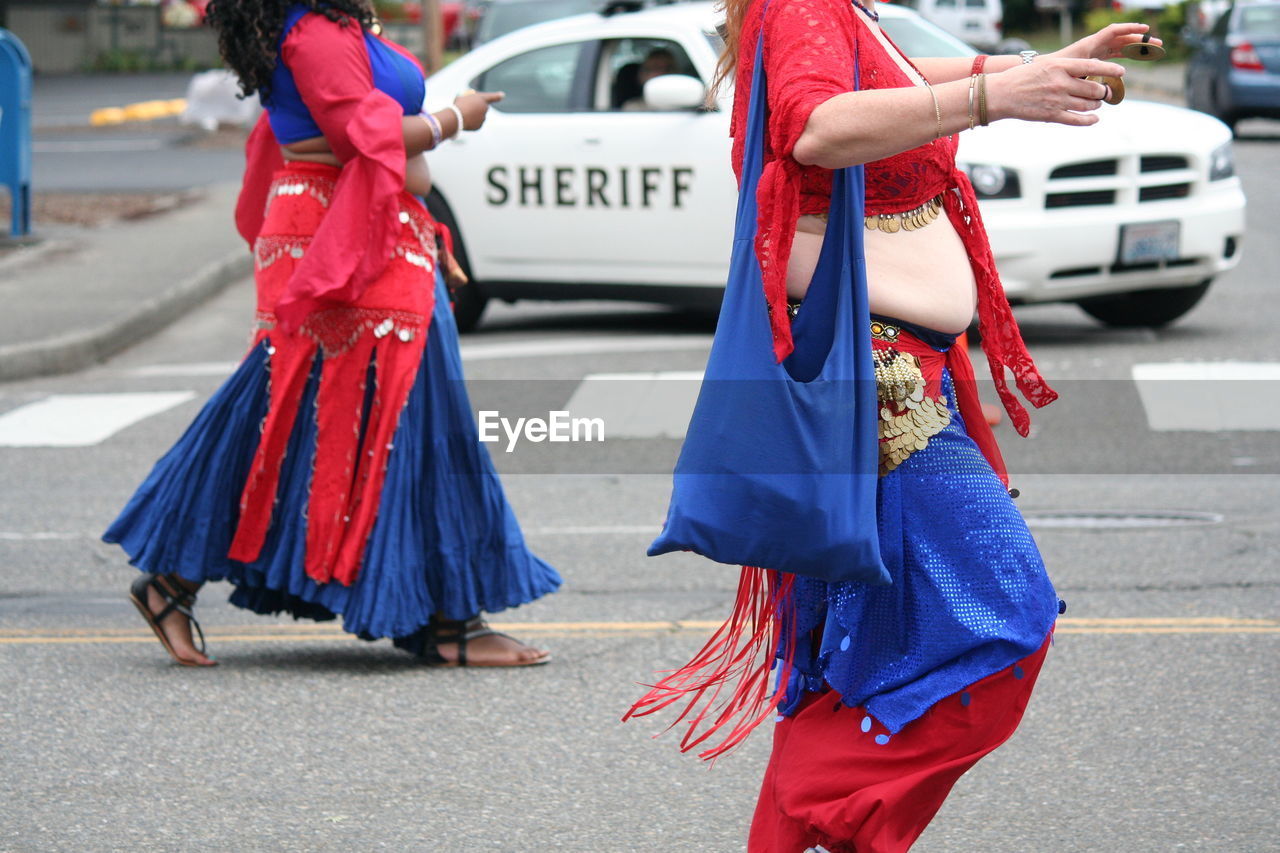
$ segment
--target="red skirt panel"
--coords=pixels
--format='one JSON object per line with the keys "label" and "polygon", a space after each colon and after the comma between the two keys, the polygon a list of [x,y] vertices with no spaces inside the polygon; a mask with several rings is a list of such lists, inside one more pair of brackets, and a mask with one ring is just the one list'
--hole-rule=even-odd
{"label": "red skirt panel", "polygon": [[1012,736],[1026,708],[1051,640],[1047,639],[1039,651],[935,704],[926,714],[893,736],[862,709],[837,704],[833,693],[812,694],[795,714],[776,723],[774,742],[750,832],[748,853],[798,853],[819,844],[833,853],[894,853],[908,850],[930,822],[959,776]]}
{"label": "red skirt panel", "polygon": [[[275,308],[289,296],[291,281],[330,214],[341,172],[333,166],[291,162],[277,172],[268,192],[264,221],[255,243],[255,279],[257,288],[259,332],[254,344],[270,339],[270,404],[251,472],[242,493],[240,521],[228,556],[243,563],[257,560],[273,521],[284,454],[300,416],[315,419],[316,446],[307,511],[306,573],[317,582],[352,585],[358,576],[367,540],[376,517],[392,439],[419,366],[434,305],[436,225],[422,204],[407,192],[400,192],[396,241],[378,276],[350,302],[319,302],[294,331],[279,329]],[[299,412],[299,403],[317,358],[322,362],[315,412]]]}

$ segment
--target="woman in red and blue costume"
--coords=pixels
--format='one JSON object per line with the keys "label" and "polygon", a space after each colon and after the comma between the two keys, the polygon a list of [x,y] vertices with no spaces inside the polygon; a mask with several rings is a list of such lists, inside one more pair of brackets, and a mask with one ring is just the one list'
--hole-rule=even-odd
{"label": "woman in red and blue costume", "polygon": [[[702,743],[704,757],[715,757],[742,740],[756,723],[777,716],[773,747],[750,832],[752,853],[795,853],[818,846],[834,853],[893,853],[910,848],[962,773],[1012,735],[1026,706],[1062,606],[1010,491],[1005,467],[978,399],[973,368],[955,340],[977,314],[991,378],[1017,432],[1027,435],[1029,416],[1006,382],[1007,370],[1029,402],[1041,407],[1057,397],[1031,361],[1002,289],[971,184],[956,164],[957,135],[1000,119],[1017,118],[1085,127],[1094,123],[1110,85],[1087,77],[1120,78],[1124,68],[1109,61],[1148,30],[1141,24],[1113,25],[1054,54],[909,60],[880,28],[874,4],[848,0],[726,0],[726,45],[721,71],[735,80],[733,163],[741,179],[744,137],[757,45],[761,45],[768,114],[755,243],[779,362],[793,352],[791,319],[799,314],[823,244],[834,169],[865,166],[865,258],[880,424],[880,468],[876,504],[880,549],[891,584],[829,583],[757,568],[744,568],[734,615],[688,666],[667,675],[630,712],[634,716],[681,704],[685,749]],[[778,661],[778,687],[772,690],[762,670]],[[765,663],[750,663],[761,648]]]}
{"label": "woman in red and blue costume", "polygon": [[555,590],[561,582],[556,571],[529,551],[471,417],[444,271],[451,268],[447,235],[417,198],[431,190],[424,152],[462,131],[477,130],[498,94],[466,93],[438,113],[423,112],[424,74],[412,55],[378,35],[371,10],[363,0],[214,0],[208,12],[223,54],[247,95],[259,94],[266,112],[250,136],[236,225],[254,253],[258,329],[245,360],[208,403],[175,447],[163,457],[106,534],[142,572],[131,587],[131,599],[175,661],[194,667],[214,664],[192,637],[194,593],[207,580],[229,580],[233,604],[248,610],[321,620],[342,617],[344,630],[365,639],[387,638],[434,665],[517,666],[546,663],[549,654],[490,630],[479,615],[521,605]]}

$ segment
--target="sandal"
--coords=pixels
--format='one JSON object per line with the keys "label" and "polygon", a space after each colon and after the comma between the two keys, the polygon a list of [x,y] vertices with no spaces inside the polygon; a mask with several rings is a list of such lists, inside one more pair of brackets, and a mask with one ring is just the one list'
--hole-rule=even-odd
{"label": "sandal", "polygon": [[[501,663],[469,662],[467,654],[468,643],[484,637],[493,636],[503,637],[521,646],[525,645],[509,635],[494,630],[479,616],[464,621],[446,620],[432,616],[430,622],[423,631],[424,645],[419,655],[427,665],[440,668],[461,667],[517,667],[541,665],[549,662],[551,658],[550,652],[543,652],[540,657]],[[441,644],[457,644],[457,657],[453,660],[444,657],[439,650]]]}
{"label": "sandal", "polygon": [[[207,652],[203,632],[193,613],[197,594],[164,576],[143,572],[130,586],[130,599],[166,650],[177,663],[190,667],[204,667],[217,665],[216,661],[203,662],[181,657],[176,651],[160,623],[173,611],[186,617],[199,639],[198,651],[202,656]],[[151,611],[148,601],[148,588],[154,588],[166,603],[158,614]]]}

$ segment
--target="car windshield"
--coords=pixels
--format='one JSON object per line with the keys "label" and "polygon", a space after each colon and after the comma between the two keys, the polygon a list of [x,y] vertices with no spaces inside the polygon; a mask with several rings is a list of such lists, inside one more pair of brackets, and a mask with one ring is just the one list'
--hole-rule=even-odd
{"label": "car windshield", "polygon": [[1242,8],[1239,23],[1239,32],[1250,35],[1259,36],[1280,36],[1280,5],[1259,5]]}
{"label": "car windshield", "polygon": [[490,40],[527,26],[596,10],[602,6],[602,0],[536,0],[536,2],[503,3],[499,2],[489,5],[480,22],[477,40],[481,42]]}
{"label": "car windshield", "polygon": [[966,57],[975,55],[976,51],[970,46],[917,17],[890,17],[885,15],[879,23],[906,56],[925,57]]}

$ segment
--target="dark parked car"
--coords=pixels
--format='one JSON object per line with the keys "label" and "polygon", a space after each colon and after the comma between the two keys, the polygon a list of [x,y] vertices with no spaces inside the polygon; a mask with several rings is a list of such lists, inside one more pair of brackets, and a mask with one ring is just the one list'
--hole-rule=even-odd
{"label": "dark parked car", "polygon": [[1218,19],[1208,34],[1187,34],[1195,51],[1187,65],[1185,89],[1188,106],[1215,116],[1234,129],[1237,120],[1255,117],[1280,118],[1280,3],[1275,0],[1245,0],[1236,3]]}

